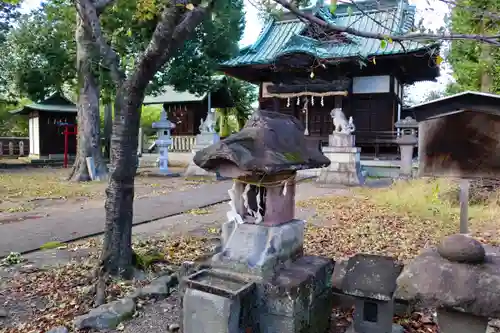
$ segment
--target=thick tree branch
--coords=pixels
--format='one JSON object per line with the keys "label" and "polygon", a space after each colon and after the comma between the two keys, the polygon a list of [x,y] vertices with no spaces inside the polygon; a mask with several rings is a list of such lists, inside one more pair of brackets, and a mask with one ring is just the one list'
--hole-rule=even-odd
{"label": "thick tree branch", "polygon": [[500,35],[492,35],[490,36],[474,34],[459,34],[447,33],[439,34],[417,33],[411,33],[400,35],[382,34],[357,30],[349,27],[344,27],[328,23],[313,15],[302,11],[293,4],[286,0],[273,0],[277,3],[281,5],[297,16],[303,18],[324,28],[324,29],[347,33],[362,37],[383,40],[391,39],[394,41],[411,41],[440,40],[474,40],[498,46],[500,46]]}
{"label": "thick tree branch", "polygon": [[172,5],[165,8],[157,25],[150,42],[140,59],[136,68],[130,80],[135,81],[140,78],[147,78],[147,85],[154,75],[171,57],[174,51],[180,47],[191,35],[195,29],[212,9],[216,0],[212,0],[207,7],[198,6],[189,11],[182,6],[178,6]]}
{"label": "thick tree branch", "polygon": [[[79,7],[79,14],[86,23],[84,27],[90,28],[96,44],[99,49],[102,60],[106,67],[110,68],[111,76],[116,85],[118,86],[122,84],[125,78],[125,74],[121,69],[119,65],[120,64],[120,60],[117,54],[108,43],[104,37],[102,32],[96,7],[91,0],[75,0],[78,1],[80,6],[77,6],[77,10]],[[113,1],[107,1],[108,4]]]}

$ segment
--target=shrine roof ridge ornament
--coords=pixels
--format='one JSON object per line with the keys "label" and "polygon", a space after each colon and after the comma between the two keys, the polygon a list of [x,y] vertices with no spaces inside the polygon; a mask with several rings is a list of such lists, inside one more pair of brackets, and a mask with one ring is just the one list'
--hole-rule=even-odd
{"label": "shrine roof ridge ornament", "polygon": [[196,165],[208,171],[215,171],[224,166],[233,166],[244,172],[255,174],[274,174],[282,172],[324,167],[329,165],[330,161],[319,149],[309,148],[304,135],[304,126],[293,116],[265,110],[257,110],[252,115],[242,130],[196,153],[193,160]]}

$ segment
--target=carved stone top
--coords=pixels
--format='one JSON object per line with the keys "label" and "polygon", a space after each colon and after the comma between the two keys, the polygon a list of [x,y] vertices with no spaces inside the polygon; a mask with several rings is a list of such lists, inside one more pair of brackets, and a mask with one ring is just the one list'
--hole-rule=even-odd
{"label": "carved stone top", "polygon": [[208,133],[215,133],[215,112],[211,110],[210,109],[207,113],[207,117],[201,121],[199,128],[199,130],[201,134]]}
{"label": "carved stone top", "polygon": [[408,116],[404,119],[402,119],[395,123],[395,127],[398,128],[417,128],[418,126],[418,122],[413,118],[409,116]]}
{"label": "carved stone top", "polygon": [[350,116],[348,121],[347,119],[341,108],[334,108],[330,113],[331,116],[333,121],[334,127],[334,133],[338,133],[349,134],[353,133],[355,130],[355,126],[353,122],[353,118],[351,117]]}
{"label": "carved stone top", "polygon": [[219,142],[197,152],[194,157],[194,163],[207,171],[215,171],[231,166],[239,170],[243,174],[273,174],[286,171],[295,171],[304,169],[324,167],[330,165],[330,160],[317,149],[308,147],[304,134],[304,127],[296,117],[270,111],[259,110],[254,112],[242,130]]}
{"label": "carved stone top", "polygon": [[176,127],[176,125],[170,121],[169,121],[167,117],[167,113],[165,109],[163,108],[160,114],[160,120],[159,122],[155,122],[152,124],[152,128],[157,129],[172,129]]}
{"label": "carved stone top", "polygon": [[454,235],[445,238],[438,248],[431,248],[424,251],[416,258],[406,265],[398,280],[398,288],[396,296],[417,303],[422,307],[443,307],[452,308],[479,316],[500,318],[500,294],[497,289],[500,282],[500,248],[483,245],[466,235]]}

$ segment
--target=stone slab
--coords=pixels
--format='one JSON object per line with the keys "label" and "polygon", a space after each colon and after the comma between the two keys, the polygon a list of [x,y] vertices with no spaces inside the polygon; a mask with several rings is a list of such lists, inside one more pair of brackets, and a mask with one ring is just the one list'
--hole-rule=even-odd
{"label": "stone slab", "polygon": [[355,136],[351,134],[338,133],[334,133],[330,135],[329,136],[329,146],[332,147],[354,147],[355,143]]}
{"label": "stone slab", "polygon": [[191,288],[187,288],[183,298],[183,318],[182,327],[184,333],[238,333],[240,325],[241,302],[238,298],[233,300]]}
{"label": "stone slab", "polygon": [[358,154],[361,152],[361,148],[355,147],[342,147],[328,146],[324,146],[323,148],[322,146],[322,151],[325,155],[331,153],[345,153]]}
{"label": "stone slab", "polygon": [[287,223],[282,224],[278,226],[269,226],[245,223],[236,225],[229,236],[224,235],[223,238],[227,237],[222,251],[212,258],[212,265],[216,268],[226,269],[235,272],[254,275],[264,278],[272,277],[279,269],[302,254],[303,248],[305,221],[295,219]]}

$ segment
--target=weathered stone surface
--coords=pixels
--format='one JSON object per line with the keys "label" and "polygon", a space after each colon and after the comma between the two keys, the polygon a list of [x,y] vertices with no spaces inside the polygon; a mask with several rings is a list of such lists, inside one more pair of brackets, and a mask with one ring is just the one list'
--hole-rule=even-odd
{"label": "weathered stone surface", "polygon": [[[398,324],[392,324],[392,328],[391,333],[403,333],[405,332],[404,327]],[[347,333],[362,333],[360,332],[356,332],[353,325],[349,326],[346,332]]]}
{"label": "weathered stone surface", "polygon": [[196,153],[193,161],[204,170],[214,171],[225,165],[231,165],[242,171],[270,174],[286,171],[293,171],[327,166],[331,163],[320,151],[308,146],[304,134],[304,128],[300,121],[292,116],[281,113],[259,110],[254,112],[242,130]]}
{"label": "weathered stone surface", "polygon": [[384,301],[388,301],[392,300],[394,292],[396,289],[396,280],[400,273],[403,267],[390,257],[366,254],[357,254],[348,259],[345,277],[342,282],[342,289],[344,293],[355,296],[374,299]]}
{"label": "weathered stone surface", "polygon": [[474,315],[452,310],[442,309],[437,309],[437,322],[439,326],[440,332],[447,333],[464,333],[479,332],[483,333],[486,332],[488,325],[488,317],[479,317]]}
{"label": "weathered stone surface", "polygon": [[444,258],[454,262],[471,263],[471,264],[482,263],[485,259],[485,251],[483,246],[480,242],[469,236],[462,234],[456,234],[445,237],[437,247],[438,253]]}
{"label": "weathered stone surface", "polygon": [[57,327],[53,328],[46,332],[47,333],[68,333],[69,331],[66,327],[62,326]]}
{"label": "weathered stone surface", "polygon": [[[321,169],[320,174],[318,178],[318,182],[328,184],[338,184],[352,186],[364,184],[364,178],[361,173],[360,154],[360,148],[353,147],[331,146],[327,146],[322,148],[324,155],[332,162],[328,167]],[[340,135],[346,136],[343,134],[337,134]]]}
{"label": "weathered stone surface", "polygon": [[486,253],[486,259],[484,263],[475,265],[452,262],[440,256],[436,249],[432,248],[426,250],[404,267],[403,271],[397,280],[398,288],[395,294],[399,297],[418,304],[423,307],[437,307],[455,308],[475,315],[496,318],[500,318],[500,293],[498,287],[500,283],[500,251],[498,247],[484,246]]}
{"label": "weathered stone surface", "polygon": [[183,331],[191,333],[200,333],[211,332],[230,333],[239,331],[239,324],[241,305],[239,299],[231,300],[227,298],[193,289],[187,288],[184,295],[183,304]]}
{"label": "weathered stone surface", "polygon": [[334,134],[329,135],[329,146],[332,147],[354,147],[355,145],[355,136],[351,134],[338,133],[334,133]]}
{"label": "weathered stone surface", "polygon": [[100,330],[116,328],[120,322],[132,316],[135,311],[135,302],[129,298],[123,298],[125,299],[114,301],[91,310],[89,313],[75,318],[73,323],[75,330],[89,328]]}
{"label": "weathered stone surface", "polygon": [[163,297],[167,297],[170,293],[170,289],[173,285],[172,284],[172,276],[166,275],[153,280],[150,284],[145,286],[141,289],[140,293],[142,297],[154,297],[158,298]]}
{"label": "weathered stone surface", "polygon": [[228,238],[223,250],[212,258],[212,266],[230,270],[234,272],[247,273],[267,278],[273,276],[279,269],[302,253],[304,236],[304,226],[305,222],[302,220],[294,220],[277,226],[269,226],[245,223],[237,226]]}

